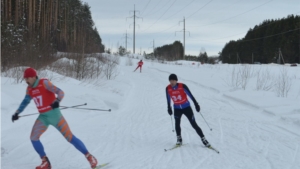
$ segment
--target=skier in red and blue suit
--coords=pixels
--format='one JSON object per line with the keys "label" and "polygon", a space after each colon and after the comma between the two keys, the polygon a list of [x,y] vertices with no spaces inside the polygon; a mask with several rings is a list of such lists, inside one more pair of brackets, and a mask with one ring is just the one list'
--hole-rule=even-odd
{"label": "skier in red and blue suit", "polygon": [[200,137],[202,141],[202,142],[206,147],[210,147],[210,143],[207,141],[200,127],[196,123],[192,108],[191,109],[190,103],[187,97],[188,96],[191,98],[195,106],[196,111],[198,112],[200,111],[200,107],[198,103],[186,85],[182,83],[177,83],[178,79],[176,75],[172,73],[169,77],[169,81],[170,83],[166,88],[166,93],[168,108],[168,112],[170,116],[173,114],[171,106],[171,100],[173,101],[174,105],[173,104],[174,112],[175,124],[175,128],[177,136],[177,141],[176,145],[182,145],[181,129],[180,124],[181,118],[183,114],[187,117],[190,123]]}
{"label": "skier in red and blue suit", "polygon": [[140,74],[142,69],[143,63],[143,61],[141,59],[138,63],[138,65],[134,71],[135,72],[139,67],[140,69]]}
{"label": "skier in red and blue suit", "polygon": [[97,159],[89,153],[83,142],[74,135],[73,134],[70,129],[67,122],[63,116],[60,111],[59,106],[60,101],[64,98],[64,92],[60,89],[54,85],[47,79],[39,79],[37,75],[36,70],[32,68],[27,68],[24,72],[24,78],[28,85],[25,97],[21,103],[19,107],[12,117],[13,122],[19,119],[19,115],[26,107],[30,102],[33,99],[40,114],[35,122],[34,126],[33,126],[30,138],[33,146],[36,151],[39,155],[42,160],[42,164],[35,169],[51,169],[51,165],[49,160],[45,153],[44,148],[39,138],[47,129],[49,125],[54,126],[65,138],[69,142],[86,157],[90,164],[92,168],[95,168],[97,164]]}

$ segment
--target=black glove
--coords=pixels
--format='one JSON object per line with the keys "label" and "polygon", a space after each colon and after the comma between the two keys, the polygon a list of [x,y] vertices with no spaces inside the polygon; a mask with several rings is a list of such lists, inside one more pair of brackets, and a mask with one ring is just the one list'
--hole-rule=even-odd
{"label": "black glove", "polygon": [[59,106],[59,99],[57,99],[50,105],[52,108],[53,109],[60,107]]}
{"label": "black glove", "polygon": [[199,104],[195,104],[195,108],[197,112],[200,112],[200,108]]}
{"label": "black glove", "polygon": [[168,112],[170,116],[172,115],[172,111],[171,107],[168,107]]}
{"label": "black glove", "polygon": [[19,115],[18,117],[19,114],[17,112],[13,114],[12,117],[12,122],[14,122],[14,121],[19,119]]}

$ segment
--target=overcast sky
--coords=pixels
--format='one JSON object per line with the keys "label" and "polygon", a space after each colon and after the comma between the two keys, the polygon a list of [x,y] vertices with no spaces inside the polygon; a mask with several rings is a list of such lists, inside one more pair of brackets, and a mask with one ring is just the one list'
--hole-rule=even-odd
{"label": "overcast sky", "polygon": [[197,55],[203,50],[207,52],[208,56],[216,55],[221,51],[225,44],[231,40],[237,40],[243,38],[249,29],[252,28],[267,19],[280,19],[292,14],[296,15],[300,15],[300,0],[82,0],[91,6],[92,17],[105,46],[116,51],[117,46],[125,46],[126,38],[126,30],[127,32],[127,50],[133,51],[133,13],[135,4],[136,17],[135,53],[145,52],[149,53],[153,51],[153,40],[155,47],[171,44],[177,40],[183,42],[183,18],[185,18],[185,26],[186,32],[185,37],[185,55]]}

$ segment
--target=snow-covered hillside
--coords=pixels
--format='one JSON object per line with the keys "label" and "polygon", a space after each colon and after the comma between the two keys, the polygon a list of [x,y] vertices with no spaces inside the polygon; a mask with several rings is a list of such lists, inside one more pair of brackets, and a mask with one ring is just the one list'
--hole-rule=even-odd
{"label": "snow-covered hillside", "polygon": [[[73,133],[84,142],[90,152],[97,157],[99,163],[110,162],[107,169],[230,169],[300,169],[300,67],[293,67],[277,65],[229,65],[225,64],[211,65],[201,65],[177,61],[183,65],[171,63],[163,64],[145,60],[142,72],[133,72],[139,59],[133,59],[134,66],[126,66],[126,58],[121,58],[118,76],[112,80],[103,80],[96,85],[83,82],[54,73],[52,82],[66,93],[61,105],[68,106],[87,103],[87,108],[111,109],[111,112],[70,109],[61,110]],[[34,150],[29,139],[31,130],[37,115],[23,117],[12,123],[11,116],[18,107],[25,95],[26,84],[11,84],[11,79],[1,76],[1,169],[34,169],[41,161],[38,155]],[[201,113],[213,130],[211,132],[200,114],[195,111],[193,103],[192,105],[197,123],[202,129],[208,141],[219,150],[220,154],[204,147],[199,137],[184,115],[181,121],[183,143],[189,143],[180,148],[167,152],[163,149],[172,147],[176,142],[176,135],[172,128],[171,119],[167,111],[167,105],[165,93],[165,87],[169,84],[168,77],[171,73],[177,74],[179,81],[186,84],[201,106]],[[84,156],[68,143],[54,127],[50,127],[41,137],[42,143],[54,169],[88,169],[89,165]],[[284,74],[288,77],[286,81],[291,85],[286,97],[278,97],[278,88],[275,84]],[[38,112],[32,101],[21,115]],[[265,90],[259,87],[258,82],[265,86]],[[248,77],[244,76],[248,71]]]}

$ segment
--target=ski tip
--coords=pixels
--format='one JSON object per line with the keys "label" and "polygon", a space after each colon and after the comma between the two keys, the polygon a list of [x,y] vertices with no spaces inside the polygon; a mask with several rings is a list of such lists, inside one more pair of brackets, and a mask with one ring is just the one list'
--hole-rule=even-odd
{"label": "ski tip", "polygon": [[100,169],[108,165],[110,163],[104,163],[102,164],[101,164],[95,167],[94,169]]}

